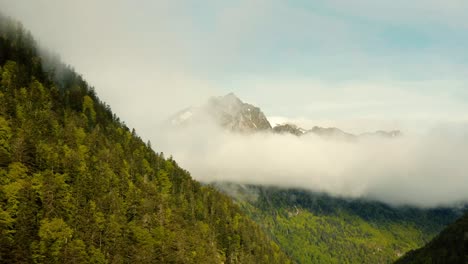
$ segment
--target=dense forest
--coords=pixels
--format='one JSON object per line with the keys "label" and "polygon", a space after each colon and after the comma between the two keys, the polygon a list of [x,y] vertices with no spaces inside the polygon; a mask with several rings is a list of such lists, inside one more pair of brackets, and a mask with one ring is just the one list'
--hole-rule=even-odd
{"label": "dense forest", "polygon": [[461,214],[459,210],[447,208],[421,209],[410,207],[393,207],[379,202],[360,199],[348,199],[332,197],[325,194],[296,189],[286,189],[273,187],[242,185],[226,183],[215,183],[214,186],[235,198],[249,216],[264,228],[293,259],[299,263],[391,263],[410,250],[420,247],[426,243]]}
{"label": "dense forest", "polygon": [[394,264],[464,264],[468,263],[468,214],[465,215],[449,226],[445,229],[435,238],[429,243],[423,247],[417,250],[412,250]]}
{"label": "dense forest", "polygon": [[0,15],[0,263],[290,263],[289,259],[271,239],[225,195],[210,187],[199,184],[171,158],[165,158],[163,154],[154,152],[150,143],[146,143],[113,114],[109,106],[99,100],[94,90],[76,73],[53,56],[40,52],[32,36],[19,23]]}

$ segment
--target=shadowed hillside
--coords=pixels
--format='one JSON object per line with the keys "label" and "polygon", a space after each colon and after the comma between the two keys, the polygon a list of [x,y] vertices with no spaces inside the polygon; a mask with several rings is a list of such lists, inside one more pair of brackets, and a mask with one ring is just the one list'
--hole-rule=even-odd
{"label": "shadowed hillside", "polygon": [[419,249],[410,252],[394,263],[397,264],[463,264],[468,263],[468,214],[465,214],[464,216],[446,228],[441,233],[425,246]]}

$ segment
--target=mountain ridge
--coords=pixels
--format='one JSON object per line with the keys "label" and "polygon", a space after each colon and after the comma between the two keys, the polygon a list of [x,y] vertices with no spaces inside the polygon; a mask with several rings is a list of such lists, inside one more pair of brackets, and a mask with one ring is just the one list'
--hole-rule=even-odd
{"label": "mountain ridge", "polygon": [[330,139],[340,139],[352,141],[362,138],[376,137],[389,138],[396,138],[402,136],[402,132],[398,130],[394,130],[388,131],[378,130],[374,132],[365,132],[357,135],[349,133],[335,127],[323,127],[315,126],[310,129],[305,129],[300,127],[295,124],[288,122],[272,126],[269,120],[259,107],[244,102],[232,92],[222,96],[210,97],[207,102],[198,107],[188,107],[178,112],[168,119],[168,123],[173,126],[189,126],[194,123],[212,122],[228,131],[248,133],[263,132],[271,132],[277,134],[289,134],[297,136],[314,135]]}

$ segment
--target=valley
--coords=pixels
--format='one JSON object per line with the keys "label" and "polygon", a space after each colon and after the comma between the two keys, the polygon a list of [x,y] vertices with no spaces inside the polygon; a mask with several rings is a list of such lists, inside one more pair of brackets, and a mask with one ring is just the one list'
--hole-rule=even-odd
{"label": "valley", "polygon": [[304,190],[244,185],[229,183],[213,183],[215,187],[234,198],[245,212],[278,242],[281,247],[298,263],[391,263],[407,252],[423,246],[439,233],[446,226],[462,215],[463,210],[450,208],[421,209],[413,207],[394,207],[379,202],[360,199],[348,199],[331,197],[325,194],[315,193]]}

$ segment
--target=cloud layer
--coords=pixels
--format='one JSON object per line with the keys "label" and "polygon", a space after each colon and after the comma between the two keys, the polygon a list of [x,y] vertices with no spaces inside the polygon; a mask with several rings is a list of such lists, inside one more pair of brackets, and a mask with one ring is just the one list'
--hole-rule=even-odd
{"label": "cloud layer", "polygon": [[201,125],[177,131],[171,130],[158,137],[157,146],[168,153],[172,153],[177,161],[192,173],[194,178],[203,182],[224,181],[243,183],[305,188],[310,190],[327,192],[333,195],[347,197],[363,197],[399,205],[406,204],[426,207],[430,206],[449,205],[468,201],[468,143],[466,139],[468,135],[468,125],[454,125],[450,127],[436,128],[427,133],[413,137],[408,135],[395,139],[373,138],[362,139],[358,142],[348,142],[341,140],[328,140],[312,135],[300,137],[265,133],[247,135],[231,133],[209,126]]}

